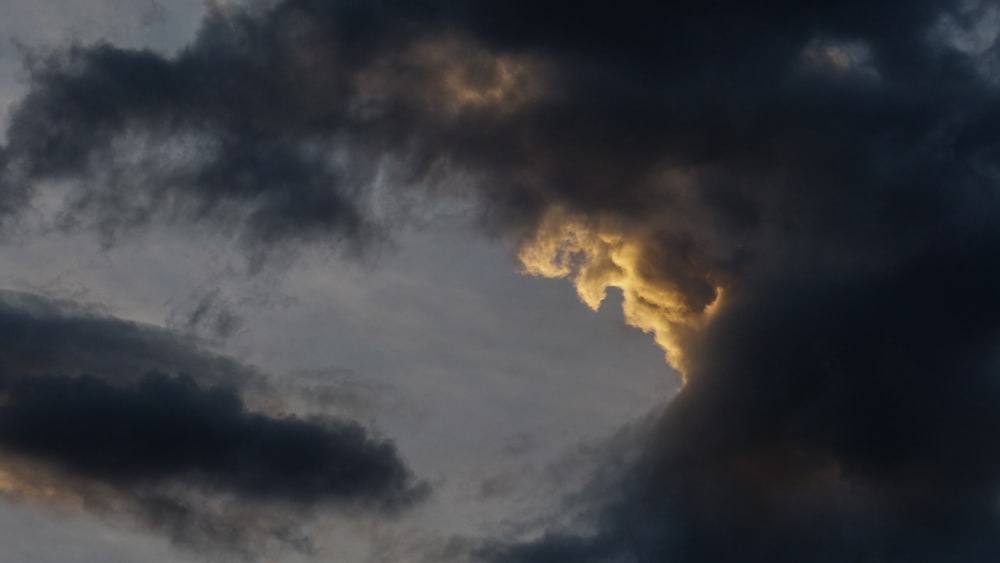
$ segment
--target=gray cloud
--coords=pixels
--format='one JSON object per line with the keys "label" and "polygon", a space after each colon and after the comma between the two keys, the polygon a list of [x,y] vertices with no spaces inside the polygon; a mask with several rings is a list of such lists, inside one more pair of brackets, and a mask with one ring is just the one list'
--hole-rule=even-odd
{"label": "gray cloud", "polygon": [[367,508],[391,513],[421,499],[426,493],[404,464],[391,443],[349,420],[310,418],[254,412],[243,403],[241,392],[260,393],[265,385],[253,370],[203,351],[187,338],[29,295],[5,293],[0,308],[0,329],[5,335],[0,354],[0,447],[6,456],[2,471],[5,494],[32,499],[45,490],[113,518],[132,513],[151,527],[186,545],[225,549],[256,556],[269,542],[305,550],[310,547],[309,538],[296,530],[304,517],[324,507]]}
{"label": "gray cloud", "polygon": [[226,339],[239,331],[243,323],[242,317],[236,310],[233,303],[224,294],[220,288],[216,287],[206,291],[197,291],[190,295],[187,300],[180,303],[171,310],[167,320],[168,326],[187,333],[200,335],[214,339]]}

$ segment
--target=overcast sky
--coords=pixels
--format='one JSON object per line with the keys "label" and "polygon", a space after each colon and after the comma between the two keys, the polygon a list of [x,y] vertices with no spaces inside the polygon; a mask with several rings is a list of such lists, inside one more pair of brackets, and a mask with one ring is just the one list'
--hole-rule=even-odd
{"label": "overcast sky", "polygon": [[[357,419],[392,440],[413,472],[433,485],[434,494],[414,513],[387,518],[328,516],[336,521],[316,527],[317,561],[409,560],[403,545],[447,542],[453,536],[498,534],[556,507],[563,463],[579,464],[585,451],[653,408],[680,385],[650,337],[624,324],[613,297],[599,315],[582,306],[568,282],[521,276],[512,244],[477,234],[473,219],[442,208],[359,256],[332,252],[320,241],[293,261],[280,261],[255,274],[246,274],[246,259],[227,237],[161,227],[109,245],[94,233],[36,233],[11,236],[0,245],[4,289],[84,303],[113,316],[196,335],[201,346],[264,371],[284,400],[304,413],[341,414]],[[0,84],[5,120],[28,88],[23,52],[101,41],[171,53],[191,40],[206,9],[199,0],[166,4],[105,0],[78,3],[3,1]],[[12,561],[199,561],[198,550],[103,515],[7,498],[2,504],[3,544]],[[211,308],[203,319],[191,321],[201,303]],[[231,324],[217,328],[220,315]],[[285,550],[281,558],[299,557]]]}
{"label": "overcast sky", "polygon": [[994,1],[600,2],[281,0],[258,2],[0,0],[0,398],[0,560],[39,561],[637,562],[982,561],[1000,557],[1000,228],[1000,7]]}

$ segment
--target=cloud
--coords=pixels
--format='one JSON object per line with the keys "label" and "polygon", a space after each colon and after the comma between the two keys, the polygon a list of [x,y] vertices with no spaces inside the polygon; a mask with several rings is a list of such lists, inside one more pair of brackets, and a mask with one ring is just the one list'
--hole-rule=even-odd
{"label": "cloud", "polygon": [[88,373],[109,381],[127,383],[147,372],[197,374],[201,383],[216,386],[238,387],[246,390],[263,389],[267,385],[265,375],[232,359],[205,352],[195,338],[153,326],[113,318],[94,305],[50,298],[30,293],[0,290],[0,337],[4,344],[0,348],[0,366],[5,374],[4,381],[9,383],[13,378],[58,374],[73,375]]}
{"label": "cloud", "polygon": [[553,527],[545,536],[503,547],[491,544],[482,549],[485,558],[500,561],[653,561],[671,557],[691,561],[842,561],[868,558],[912,562],[990,559],[1000,554],[996,494],[1000,476],[1000,457],[993,446],[1000,432],[997,339],[1000,329],[996,320],[997,240],[970,242],[966,250],[953,254],[927,253],[894,271],[852,280],[815,280],[807,285],[798,280],[755,293],[753,300],[728,305],[707,329],[685,385],[653,427],[631,443],[640,460],[616,469],[615,478],[594,483],[574,505],[582,514],[572,526]]}
{"label": "cloud", "polygon": [[47,193],[57,193],[61,209],[52,219],[60,229],[97,229],[108,241],[157,219],[206,225],[238,236],[256,257],[278,246],[292,253],[290,241],[321,241],[357,251],[379,238],[385,218],[376,213],[374,189],[385,182],[419,184],[439,175],[447,159],[433,147],[420,148],[422,126],[437,130],[465,115],[482,118],[520,106],[531,94],[530,62],[492,54],[458,39],[409,36],[390,21],[367,21],[378,16],[370,8],[352,4],[289,1],[267,8],[211,7],[196,40],[173,56],[101,43],[72,46],[52,52],[38,52],[28,61],[29,92],[14,108],[0,158],[7,223],[18,221],[26,207]]}
{"label": "cloud", "polygon": [[243,323],[243,319],[220,289],[217,287],[212,289],[197,291],[172,309],[167,320],[168,326],[188,333],[201,335],[215,339],[226,339],[239,331]]}
{"label": "cloud", "polygon": [[[110,238],[158,219],[200,225],[238,236],[253,253],[294,252],[297,243],[336,243],[359,249],[378,239],[396,215],[424,197],[464,195],[477,203],[486,228],[516,241],[526,274],[571,278],[586,305],[598,307],[608,287],[621,287],[626,321],[652,333],[687,382],[615,485],[594,488],[587,533],[558,529],[518,544],[489,543],[484,555],[503,561],[664,560],[971,560],[997,556],[995,428],[996,370],[998,164],[996,42],[973,21],[980,6],[953,0],[774,2],[573,3],[431,1],[426,3],[288,0],[264,6],[211,8],[195,41],[174,56],[101,44],[76,46],[37,56],[30,66],[30,91],[12,112],[0,175],[6,221],[15,223],[48,192],[64,200],[53,220],[66,229],[96,229]],[[256,424],[237,407],[236,426]],[[141,386],[115,391],[141,397]]]}
{"label": "cloud", "polygon": [[[9,336],[0,347],[0,450],[4,451],[0,490],[16,498],[53,500],[78,504],[114,519],[132,513],[146,525],[188,545],[228,549],[258,555],[269,543],[308,549],[309,538],[296,530],[306,516],[330,507],[361,508],[391,513],[417,502],[427,493],[405,465],[392,443],[349,420],[310,418],[253,411],[240,397],[245,390],[253,393],[257,373],[232,361],[199,350],[192,341],[161,329],[143,326],[22,294],[4,293],[0,310],[0,328]],[[256,380],[258,394],[264,384]]]}
{"label": "cloud", "polygon": [[[996,112],[996,89],[976,69],[981,62],[934,40],[935,26],[960,7],[941,1],[900,8],[904,19],[889,23],[880,9],[810,4],[807,22],[794,13],[759,21],[762,37],[720,49],[709,65],[688,69],[641,113],[660,127],[655,134],[640,123],[622,130],[650,137],[646,174],[592,193],[567,191],[520,247],[526,273],[572,279],[583,302],[597,308],[607,287],[622,288],[626,320],[654,335],[687,383],[638,445],[639,460],[584,492],[578,520],[507,544],[486,542],[478,555],[491,561],[818,561],[877,560],[918,562],[991,560],[1000,553],[996,494],[1000,480],[996,454],[998,385],[998,264],[996,130],[981,119]],[[725,28],[711,27],[722,38],[734,38]],[[719,74],[706,85],[702,73]]]}

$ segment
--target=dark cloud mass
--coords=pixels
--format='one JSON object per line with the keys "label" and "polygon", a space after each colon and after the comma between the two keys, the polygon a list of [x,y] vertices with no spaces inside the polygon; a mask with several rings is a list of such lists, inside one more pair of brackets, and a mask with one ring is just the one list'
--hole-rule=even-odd
{"label": "dark cloud mass", "polygon": [[226,357],[206,353],[194,338],[152,326],[116,319],[101,311],[98,307],[21,292],[3,291],[0,296],[0,359],[6,383],[12,378],[58,374],[74,375],[85,372],[115,383],[126,383],[147,372],[198,374],[199,381],[214,386],[225,386],[255,389],[266,385],[264,375],[254,369]]}
{"label": "dark cloud mass", "polygon": [[[30,497],[46,487],[100,512],[102,507],[143,517],[146,524],[188,544],[244,550],[253,542],[306,545],[294,530],[301,516],[316,508],[335,504],[391,511],[413,503],[424,494],[423,486],[416,482],[392,445],[352,421],[308,419],[254,412],[244,405],[241,391],[260,392],[265,384],[253,370],[199,350],[193,342],[161,329],[146,327],[29,295],[8,293],[0,296],[0,330],[6,335],[0,348],[0,446],[5,462],[0,468],[2,490],[8,495]],[[215,505],[227,497],[237,515],[222,513]],[[150,370],[183,369],[176,376]],[[248,554],[264,549],[257,544]]]}
{"label": "dark cloud mass", "polygon": [[[639,461],[623,469],[615,485],[594,486],[581,530],[556,528],[534,540],[487,542],[479,555],[499,561],[878,561],[911,562],[996,560],[1000,556],[998,380],[1000,115],[996,2],[975,0],[587,2],[286,0],[275,4],[213,7],[193,43],[172,56],[96,43],[33,56],[29,92],[13,111],[1,157],[0,190],[7,224],[14,224],[48,191],[62,195],[66,204],[55,217],[64,228],[96,228],[109,237],[157,219],[210,226],[237,235],[254,251],[288,251],[296,240],[364,246],[388,223],[383,195],[404,209],[414,195],[467,195],[481,205],[484,223],[516,241],[527,273],[572,279],[585,303],[596,308],[609,287],[621,287],[627,321],[653,334],[687,382],[640,446]],[[28,412],[86,392],[117,408],[147,399],[150,386],[225,424],[205,440],[247,432],[219,455],[260,456],[261,473],[246,474],[227,459],[191,459],[193,452],[177,451],[178,467],[208,484],[224,475],[234,490],[300,496],[300,489],[268,488],[271,437],[313,427],[249,414],[231,396],[178,379],[150,376],[119,388],[90,378],[29,380],[8,385],[7,393]],[[320,446],[306,458],[325,468],[325,454],[344,446],[383,468],[388,450],[364,448],[352,429],[311,431]],[[38,453],[85,472],[106,463],[38,442]],[[135,478],[152,476],[121,435],[107,451],[137,465]],[[326,490],[327,482],[305,480],[309,491]]]}
{"label": "dark cloud mass", "polygon": [[81,475],[120,485],[157,481],[180,475],[210,489],[229,490],[252,497],[283,499],[309,504],[329,498],[407,500],[409,476],[390,445],[373,440],[362,427],[352,423],[322,424],[289,418],[277,418],[247,412],[233,389],[199,387],[192,378],[147,374],[128,387],[117,386],[88,375],[40,377],[17,381],[7,389],[7,402],[0,414],[0,442],[10,450],[50,462]]}
{"label": "dark cloud mass", "polygon": [[996,406],[1000,396],[996,283],[1000,274],[996,241],[970,241],[967,248],[950,256],[930,252],[892,272],[849,281],[781,282],[721,311],[704,338],[685,387],[642,439],[635,440],[642,460],[588,490],[581,523],[597,530],[585,534],[556,529],[540,540],[506,548],[489,546],[482,552],[495,561],[741,561],[889,561],[916,562],[992,560],[1000,556],[997,514],[1000,420]]}

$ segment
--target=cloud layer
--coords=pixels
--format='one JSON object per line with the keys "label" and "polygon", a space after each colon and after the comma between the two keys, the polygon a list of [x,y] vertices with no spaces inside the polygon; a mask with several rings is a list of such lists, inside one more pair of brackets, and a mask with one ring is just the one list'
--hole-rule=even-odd
{"label": "cloud layer", "polygon": [[[331,1],[287,0],[268,5],[212,7],[195,41],[176,55],[82,44],[34,58],[29,93],[14,110],[0,158],[0,187],[7,226],[16,225],[54,193],[63,202],[49,219],[64,228],[97,229],[110,238],[158,219],[202,226],[238,236],[254,252],[292,252],[302,240],[363,249],[399,211],[426,196],[466,196],[477,203],[486,227],[517,241],[526,273],[572,279],[584,303],[596,308],[609,286],[622,288],[627,321],[654,335],[687,382],[616,487],[596,489],[587,532],[561,529],[522,544],[487,543],[483,556],[503,561],[707,561],[972,560],[998,556],[996,433],[998,278],[997,30],[983,27],[995,4],[945,0],[893,1],[600,3]],[[144,400],[147,386],[161,386],[196,411],[227,413],[226,431],[264,434],[232,445],[234,457],[301,423],[257,418],[229,399],[182,380],[151,377],[105,394],[112,404]],[[237,491],[296,493],[259,484],[270,472],[245,476],[222,460],[193,465],[206,483],[226,474]],[[36,400],[42,406],[72,387],[102,393],[94,379],[72,379]],[[315,434],[323,444],[351,434],[342,428]]]}

